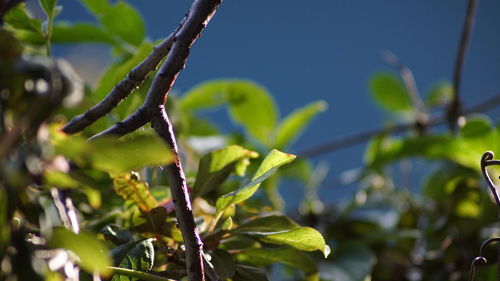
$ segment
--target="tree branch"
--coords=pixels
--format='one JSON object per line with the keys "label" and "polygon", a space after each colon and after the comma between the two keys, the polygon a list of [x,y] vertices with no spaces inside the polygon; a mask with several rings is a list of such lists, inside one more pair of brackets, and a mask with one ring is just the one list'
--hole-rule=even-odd
{"label": "tree branch", "polygon": [[203,248],[203,244],[198,233],[193,214],[185,178],[181,163],[178,155],[178,151],[172,126],[170,122],[167,114],[163,105],[160,105],[154,114],[152,120],[152,125],[156,132],[170,147],[175,156],[174,163],[168,165],[163,167],[170,186],[176,214],[177,220],[183,237],[186,250],[186,261],[189,280],[194,281],[205,280],[204,275],[204,265],[202,252]]}
{"label": "tree branch", "polygon": [[[314,146],[297,153],[300,157],[309,158],[315,157],[329,152],[364,142],[378,135],[385,133],[400,133],[415,128],[417,124],[414,122],[408,122],[385,127],[381,128],[373,129],[363,132],[355,134]],[[500,104],[500,93],[499,93],[479,103],[464,109],[463,113],[466,114],[478,112],[485,112],[495,107]],[[447,122],[447,114],[442,114],[435,116],[431,116],[428,121],[427,126],[435,126]]]}
{"label": "tree branch", "polygon": [[138,129],[147,123],[151,121],[151,117],[150,110],[143,105],[134,113],[128,117],[124,120],[117,123],[111,127],[89,138],[89,140],[94,139],[105,136],[111,135],[119,137],[123,136],[134,131]]}
{"label": "tree branch", "polygon": [[[143,82],[148,74],[155,69],[160,62],[169,52],[173,43],[175,31],[159,44],[155,46],[151,54],[138,65],[132,69],[130,73],[112,89],[110,93],[102,100],[84,113],[73,118],[63,127],[62,131],[69,134],[73,134],[81,131],[102,117],[107,114],[123,100],[137,87]],[[182,21],[180,26],[182,26]]]}
{"label": "tree branch", "polygon": [[461,81],[462,72],[471,32],[474,24],[474,19],[476,12],[477,5],[479,0],[469,0],[467,9],[466,16],[463,28],[461,35],[459,46],[455,62],[453,77],[453,90],[454,88],[453,98],[448,107],[447,114],[447,119],[448,125],[451,131],[455,131],[457,126],[457,121],[461,113],[460,87]]}

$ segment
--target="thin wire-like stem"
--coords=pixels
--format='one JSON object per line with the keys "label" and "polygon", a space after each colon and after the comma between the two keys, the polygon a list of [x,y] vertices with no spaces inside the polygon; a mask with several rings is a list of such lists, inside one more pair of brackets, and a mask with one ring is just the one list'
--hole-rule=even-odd
{"label": "thin wire-like stem", "polygon": [[453,76],[453,89],[454,89],[452,101],[450,103],[448,107],[447,116],[448,125],[451,131],[455,131],[457,126],[457,121],[461,113],[461,109],[460,88],[463,69],[466,54],[470,39],[470,35],[474,24],[474,20],[476,13],[476,11],[479,0],[469,0],[466,13],[466,17],[464,23],[462,31],[459,45],[454,67]]}
{"label": "thin wire-like stem", "polygon": [[491,165],[500,165],[500,161],[498,160],[493,160],[494,156],[494,153],[490,151],[486,151],[481,158],[481,172],[487,183],[491,193],[493,196],[495,200],[496,205],[498,209],[499,215],[500,217],[500,199],[495,187],[495,186],[487,170],[487,167]]}

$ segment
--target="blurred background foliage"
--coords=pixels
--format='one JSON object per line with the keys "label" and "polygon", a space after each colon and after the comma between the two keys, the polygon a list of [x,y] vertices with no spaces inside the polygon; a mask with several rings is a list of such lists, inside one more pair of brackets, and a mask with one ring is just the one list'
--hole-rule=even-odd
{"label": "blurred background foliage", "polygon": [[[192,197],[195,218],[204,241],[207,262],[222,280],[467,280],[468,269],[483,240],[498,236],[498,213],[480,173],[480,158],[485,151],[500,152],[498,123],[480,112],[471,112],[461,118],[459,131],[454,133],[422,123],[394,133],[394,124],[401,122],[417,123],[419,115],[398,72],[380,72],[370,77],[368,84],[374,103],[391,116],[391,122],[367,143],[362,167],[344,175],[343,181],[355,186],[356,192],[337,203],[317,193],[328,171],[328,164],[310,161],[306,153],[296,156],[285,153],[297,138],[307,138],[306,127],[328,107],[325,101],[313,101],[282,117],[271,93],[256,82],[243,79],[223,79],[207,81],[167,100],[167,108],[174,125]],[[98,276],[115,280],[157,280],[180,279],[186,276],[181,234],[177,227],[167,181],[156,166],[169,163],[172,159],[165,145],[146,128],[118,140],[105,138],[89,142],[85,140],[131,114],[141,105],[152,79],[152,75],[110,114],[76,136],[67,136],[59,131],[62,124],[99,101],[141,61],[149,54],[155,44],[146,37],[145,23],[139,13],[125,1],[87,0],[80,1],[95,17],[95,23],[57,21],[61,3],[53,0],[40,0],[40,6],[46,14],[42,19],[33,17],[23,4],[6,9],[8,1],[0,1],[4,24],[0,30],[1,141],[0,238],[1,280],[89,280]],[[67,62],[50,57],[53,44],[104,43],[112,48],[113,61],[94,87],[84,84]],[[453,91],[450,83],[440,82],[422,97],[426,113],[440,112],[449,102]],[[238,129],[229,133],[204,116],[204,112],[222,108]],[[486,252],[489,263],[478,268],[477,280],[496,280],[497,251]],[[290,192],[287,186],[300,186],[299,209],[287,207],[282,194]],[[426,166],[416,177],[412,170],[415,163]],[[490,167],[494,180],[498,183],[498,168]]]}

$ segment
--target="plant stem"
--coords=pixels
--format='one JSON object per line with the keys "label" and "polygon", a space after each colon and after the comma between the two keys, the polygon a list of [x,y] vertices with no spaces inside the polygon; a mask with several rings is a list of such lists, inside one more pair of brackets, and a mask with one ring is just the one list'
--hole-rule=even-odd
{"label": "plant stem", "polygon": [[129,277],[138,278],[145,281],[171,281],[173,280],[169,279],[159,276],[151,274],[144,272],[128,269],[116,267],[107,267],[115,274],[123,275]]}

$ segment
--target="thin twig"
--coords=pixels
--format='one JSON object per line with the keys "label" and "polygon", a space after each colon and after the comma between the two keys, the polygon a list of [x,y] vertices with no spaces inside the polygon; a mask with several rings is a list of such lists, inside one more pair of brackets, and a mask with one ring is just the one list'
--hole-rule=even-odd
{"label": "thin twig", "polygon": [[186,249],[186,261],[189,280],[204,280],[204,265],[202,252],[203,248],[203,244],[198,233],[196,225],[194,220],[185,177],[179,157],[173,129],[163,105],[161,105],[152,119],[152,126],[156,132],[169,146],[176,158],[173,163],[163,167],[170,186],[177,219],[184,241]]}
{"label": "thin twig", "polygon": [[448,107],[447,116],[448,125],[451,131],[455,131],[457,127],[457,122],[459,117],[461,113],[461,108],[460,89],[462,72],[471,32],[474,24],[474,20],[476,12],[477,5],[479,0],[469,0],[465,20],[462,31],[454,68],[453,77],[453,98]]}
{"label": "thin twig", "polygon": [[102,100],[84,113],[71,119],[62,129],[65,133],[72,134],[79,132],[99,119],[110,112],[115,107],[123,100],[138,86],[144,81],[148,74],[156,68],[160,62],[169,52],[173,43],[175,32],[168,36],[165,40],[155,46],[151,54],[138,65],[132,69],[130,73],[112,89],[110,93]]}
{"label": "thin twig", "polygon": [[[301,157],[309,158],[317,156],[336,150],[354,145],[365,142],[375,136],[385,133],[400,133],[415,128],[415,122],[410,122],[406,123],[403,123],[370,130],[323,143],[296,153]],[[477,112],[484,112],[493,108],[500,104],[500,94],[495,95],[477,104],[464,109],[463,113],[466,114]],[[429,127],[439,125],[444,123],[447,121],[445,113],[441,115],[431,116],[429,119],[427,124]]]}

